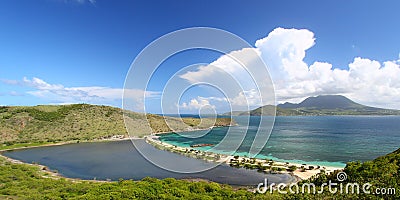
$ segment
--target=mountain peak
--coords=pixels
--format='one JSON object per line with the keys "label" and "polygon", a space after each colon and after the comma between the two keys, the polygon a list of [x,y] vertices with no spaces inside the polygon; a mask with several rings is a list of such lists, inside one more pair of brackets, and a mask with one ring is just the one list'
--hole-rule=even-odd
{"label": "mountain peak", "polygon": [[256,116],[265,115],[292,116],[317,115],[400,115],[400,110],[395,110],[378,108],[366,106],[360,104],[355,102],[344,96],[340,95],[319,95],[321,96],[309,97],[307,98],[300,103],[296,104],[287,102],[283,104],[279,104],[277,107],[270,105],[265,105],[250,111],[237,111],[233,113],[228,113],[228,115],[247,115]]}
{"label": "mountain peak", "polygon": [[296,104],[290,103],[287,102],[283,104],[279,104],[278,107],[285,108],[305,108],[326,109],[345,109],[358,108],[362,107],[362,105],[354,102],[346,97],[341,95],[318,95],[320,96],[313,97],[309,97],[304,100],[300,103]]}

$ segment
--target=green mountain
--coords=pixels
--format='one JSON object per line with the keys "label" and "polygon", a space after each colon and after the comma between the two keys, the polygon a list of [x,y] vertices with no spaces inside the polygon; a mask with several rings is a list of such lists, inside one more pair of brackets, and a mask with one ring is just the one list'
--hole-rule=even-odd
{"label": "green mountain", "polygon": [[[400,115],[400,111],[396,110],[379,108],[366,106],[355,102],[351,100],[346,97],[339,95],[321,95],[319,96],[306,98],[305,100],[297,104],[287,102],[283,104],[279,104],[278,106],[266,105],[250,111],[242,111],[244,112],[236,111],[231,114],[235,116],[240,115],[249,115],[253,116],[268,115],[273,115],[275,111],[277,116],[287,116],[310,115]],[[230,113],[226,113],[223,115],[230,115]]]}
{"label": "green mountain", "polygon": [[339,95],[320,95],[322,96],[310,97],[306,98],[305,100],[298,104],[289,103],[287,102],[283,104],[279,104],[278,107],[283,108],[288,108],[295,109],[301,108],[328,109],[359,109],[364,108],[375,109],[377,108],[368,107],[354,102],[346,97]]}
{"label": "green mountain", "polygon": [[140,137],[152,133],[156,133],[178,131],[188,131],[196,129],[203,129],[215,126],[226,126],[231,124],[231,118],[217,118],[214,123],[214,119],[206,118],[202,120],[197,118],[185,118],[181,119],[170,117],[165,117],[157,115],[132,112],[113,107],[85,104],[74,104],[70,105],[50,105],[28,106],[0,106],[0,144],[9,145],[17,143],[40,142],[55,142],[77,140],[92,140],[109,138],[113,136],[128,137],[124,123],[128,124],[132,136]]}

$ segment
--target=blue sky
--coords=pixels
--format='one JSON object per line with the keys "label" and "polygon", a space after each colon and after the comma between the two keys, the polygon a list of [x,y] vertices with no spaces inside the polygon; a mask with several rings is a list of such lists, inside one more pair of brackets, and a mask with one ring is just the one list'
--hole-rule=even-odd
{"label": "blue sky", "polygon": [[[399,71],[400,29],[398,25],[400,18],[400,1],[331,1],[327,2],[305,1],[156,1],[51,0],[23,1],[5,0],[0,2],[0,105],[26,105],[76,103],[81,102],[121,106],[120,91],[123,87],[126,75],[131,63],[143,48],[162,35],[184,28],[203,26],[223,29],[239,36],[255,47],[256,41],[267,37],[282,41],[291,41],[287,45],[294,48],[299,57],[291,61],[291,65],[304,65],[309,70],[302,76],[291,77],[299,71],[279,61],[287,58],[266,56],[267,66],[270,59],[281,63],[276,69],[285,73],[278,75],[271,74],[276,88],[277,102],[291,101],[297,102],[310,95],[327,94],[344,94],[359,102],[374,106],[394,108],[399,108],[400,85],[398,75]],[[210,63],[221,57],[220,53],[201,50],[182,53],[164,62],[149,87],[153,100],[148,100],[148,112],[160,113],[157,97],[170,76],[184,67],[196,63]],[[184,112],[197,112],[198,105],[217,105],[219,113],[227,110],[226,105],[218,106],[218,102],[213,102],[214,93],[198,88],[185,95],[180,103]],[[297,41],[314,41],[310,47]],[[342,83],[355,86],[344,90]],[[329,70],[324,64],[332,65]],[[295,80],[289,83],[286,79]]]}

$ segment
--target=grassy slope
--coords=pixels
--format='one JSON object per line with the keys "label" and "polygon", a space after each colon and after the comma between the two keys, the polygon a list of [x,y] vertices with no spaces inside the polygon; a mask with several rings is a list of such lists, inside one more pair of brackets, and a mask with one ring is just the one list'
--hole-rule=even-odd
{"label": "grassy slope", "polygon": [[0,142],[18,143],[29,142],[50,142],[57,141],[80,140],[88,140],[115,135],[127,135],[125,130],[120,109],[104,106],[96,106],[84,104],[76,104],[75,105],[53,106],[18,107],[2,107],[0,111]]}
{"label": "grassy slope", "polygon": [[[95,139],[108,138],[115,135],[122,135],[127,136],[127,132],[125,128],[124,120],[121,109],[107,106],[101,106],[85,104],[75,104],[73,105],[64,105],[58,106],[52,105],[28,107],[16,106],[18,107],[0,107],[0,143],[10,145],[15,143],[38,142],[53,142],[77,140],[91,140]],[[166,124],[163,117],[156,115],[148,115],[132,112],[125,111],[125,119],[131,131],[132,129],[135,136],[142,136],[151,132],[167,132],[172,131]],[[215,123],[212,119],[204,119],[202,122],[201,119],[187,118],[183,122],[174,118],[167,117],[168,122],[173,122],[173,131],[181,131],[202,128],[207,128],[214,125],[230,125],[230,118],[218,118]],[[150,123],[149,127],[146,117]]]}

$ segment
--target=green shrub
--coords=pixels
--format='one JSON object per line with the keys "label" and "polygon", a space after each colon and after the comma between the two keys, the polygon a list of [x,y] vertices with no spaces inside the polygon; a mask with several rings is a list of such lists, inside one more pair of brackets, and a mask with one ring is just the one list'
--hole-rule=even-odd
{"label": "green shrub", "polygon": [[297,168],[295,165],[292,165],[288,167],[287,171],[292,172],[298,169]]}

